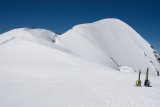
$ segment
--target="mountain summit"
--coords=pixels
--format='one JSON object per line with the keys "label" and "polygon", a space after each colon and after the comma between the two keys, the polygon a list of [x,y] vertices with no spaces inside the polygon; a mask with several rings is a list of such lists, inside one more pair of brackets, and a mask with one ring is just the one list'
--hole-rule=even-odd
{"label": "mountain summit", "polygon": [[137,71],[142,70],[144,73],[148,67],[152,72],[158,71],[156,70],[160,71],[160,65],[155,56],[155,50],[151,48],[151,45],[145,40],[134,30],[128,25],[118,19],[105,19],[92,23],[88,24],[84,24],[78,25],[74,27],[70,30],[60,36],[59,37],[61,41],[62,46],[69,50],[76,55],[86,60],[88,60],[92,62],[99,63],[103,65],[109,66],[116,69],[117,67],[122,66],[128,66],[132,67]]}

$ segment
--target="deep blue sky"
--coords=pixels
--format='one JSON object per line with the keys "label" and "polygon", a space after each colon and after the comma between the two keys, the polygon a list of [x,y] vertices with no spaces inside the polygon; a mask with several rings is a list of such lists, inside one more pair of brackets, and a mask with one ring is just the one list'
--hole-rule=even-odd
{"label": "deep blue sky", "polygon": [[157,0],[7,0],[0,0],[0,33],[2,33],[15,28],[20,27],[36,27],[48,29],[58,33],[63,33],[68,30],[73,26],[77,24],[84,23],[92,22],[106,18],[118,18],[127,23],[131,26],[156,48],[159,52],[160,50],[160,2]]}

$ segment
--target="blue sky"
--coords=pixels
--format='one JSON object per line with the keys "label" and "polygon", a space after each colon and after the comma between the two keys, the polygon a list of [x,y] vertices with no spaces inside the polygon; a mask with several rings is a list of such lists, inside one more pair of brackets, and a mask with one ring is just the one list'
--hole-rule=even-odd
{"label": "blue sky", "polygon": [[160,25],[160,2],[157,0],[101,0],[7,0],[1,0],[0,3],[0,33],[2,33],[15,28],[20,27],[36,27],[48,29],[58,33],[63,33],[68,30],[73,26],[77,24],[93,22],[99,20],[106,18],[117,18],[127,23],[132,27],[142,36],[148,41],[159,51],[160,51],[160,29],[159,31]]}

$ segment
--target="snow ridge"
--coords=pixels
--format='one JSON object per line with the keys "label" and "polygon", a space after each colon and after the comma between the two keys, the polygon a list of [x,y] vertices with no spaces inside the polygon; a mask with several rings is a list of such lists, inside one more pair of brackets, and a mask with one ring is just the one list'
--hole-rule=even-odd
{"label": "snow ridge", "polygon": [[78,25],[74,27],[70,30],[60,36],[59,39],[61,40],[61,44],[67,49],[71,51],[84,59],[97,63],[101,63],[101,64],[109,66],[116,69],[119,66],[128,66],[132,67],[137,71],[141,70],[145,73],[147,68],[149,68],[153,74],[157,72],[157,70],[160,71],[160,67],[159,64],[156,59],[154,53],[153,55],[154,50],[152,49],[150,44],[145,40],[134,30],[128,25],[118,19],[105,19],[92,23],[88,24],[84,24]]}
{"label": "snow ridge", "polygon": [[[75,26],[64,34],[58,35],[48,30],[33,28],[35,29],[23,28],[15,29],[0,35],[0,107],[159,107],[160,103],[160,78],[156,75],[156,71],[160,69],[159,63],[160,59],[159,55],[157,53],[148,42],[141,37],[138,33],[125,23],[117,19],[105,19],[93,23],[83,24]],[[138,78],[138,70],[142,71],[141,77],[142,83],[145,79],[145,73],[148,66],[149,68],[149,79],[153,87],[135,87],[135,82]]]}

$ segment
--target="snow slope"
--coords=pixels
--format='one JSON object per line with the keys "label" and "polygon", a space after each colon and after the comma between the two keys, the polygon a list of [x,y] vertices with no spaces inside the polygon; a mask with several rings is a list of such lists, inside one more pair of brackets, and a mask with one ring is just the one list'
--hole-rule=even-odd
{"label": "snow slope", "polygon": [[[159,107],[160,103],[159,101],[160,97],[160,78],[154,75],[148,75],[153,87],[149,88],[145,87],[135,87],[135,82],[138,77],[138,72],[120,72],[114,69],[118,66],[114,62],[110,57],[111,54],[105,52],[107,48],[97,41],[103,42],[104,38],[95,40],[96,35],[94,35],[92,39],[89,34],[92,33],[90,26],[90,24],[86,24],[90,28],[84,28],[80,26],[87,26],[85,25],[79,25],[73,29],[62,35],[57,39],[56,34],[50,31],[42,29],[30,29],[26,28],[16,29],[8,32],[4,34],[0,35],[0,107]],[[149,44],[146,42],[142,44],[147,44],[147,50],[143,47],[146,53],[149,51],[148,46]],[[142,73],[142,80],[143,82],[146,76]],[[53,39],[56,39],[55,43],[52,43]],[[107,22],[113,23],[114,21],[110,22],[109,18]],[[80,30],[74,30],[80,27]],[[108,38],[112,40],[112,36]],[[139,39],[135,39],[135,41],[139,41]],[[122,64],[119,60],[118,64]],[[86,29],[87,32],[82,31]],[[72,31],[72,34],[68,33]],[[74,42],[75,40],[75,44],[71,44]],[[113,52],[110,49],[109,52]],[[116,47],[113,45],[114,49]],[[87,35],[83,34],[87,33]],[[59,39],[59,43],[57,42]],[[135,42],[138,44],[139,42]],[[102,32],[106,33],[105,31]]]}
{"label": "snow slope", "polygon": [[154,55],[154,50],[150,47],[151,45],[145,40],[135,31],[129,26],[125,23],[117,19],[103,19],[105,20],[101,20],[94,23],[77,25],[70,30],[65,33],[61,36],[59,36],[62,45],[76,55],[82,57],[82,58],[93,62],[98,63],[115,68],[119,67],[120,66],[128,66],[132,67],[137,71],[142,70],[142,72],[146,72],[147,67],[149,67],[152,73],[157,73],[154,71],[159,70],[160,72],[160,66]]}
{"label": "snow slope", "polygon": [[16,38],[21,39],[29,40],[38,42],[39,41],[43,42],[45,41],[52,42],[55,38],[57,35],[57,34],[52,32],[48,30],[42,29],[38,29],[22,28],[18,28],[20,29],[15,29],[5,33],[1,35],[1,37],[0,41],[1,45],[4,44],[9,41]]}

